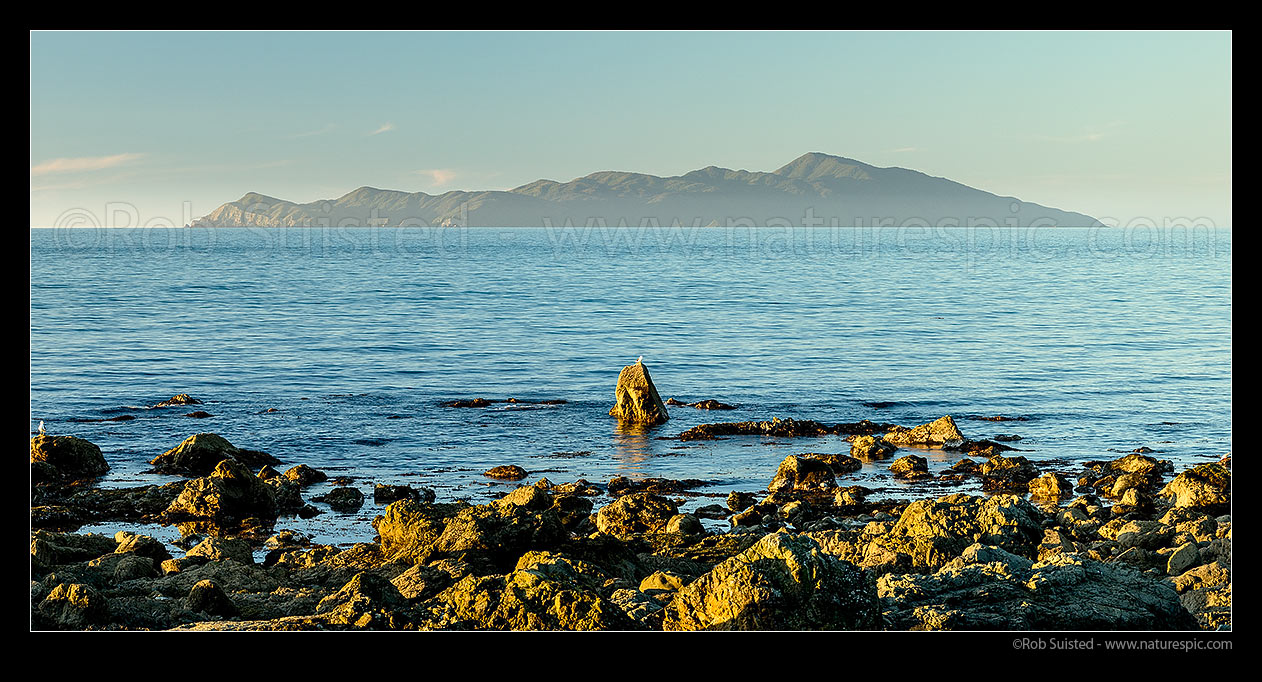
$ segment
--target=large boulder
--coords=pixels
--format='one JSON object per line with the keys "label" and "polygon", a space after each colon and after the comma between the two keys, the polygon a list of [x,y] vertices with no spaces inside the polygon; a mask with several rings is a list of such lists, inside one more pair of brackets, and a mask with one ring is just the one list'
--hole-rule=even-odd
{"label": "large boulder", "polygon": [[806,537],[776,533],[767,535],[743,552],[724,561],[705,574],[678,590],[665,610],[663,625],[664,630],[847,630],[880,628],[880,617],[876,595],[859,568],[823,553],[815,542]]}
{"label": "large boulder", "polygon": [[851,456],[864,461],[870,461],[887,458],[897,450],[897,446],[870,435],[860,435],[853,438],[851,442]]}
{"label": "large boulder", "polygon": [[206,521],[218,526],[226,526],[248,518],[256,518],[274,521],[277,515],[277,506],[273,488],[253,474],[233,458],[220,461],[209,475],[188,481],[179,495],[163,514],[168,523],[187,521]]}
{"label": "large boulder", "polygon": [[203,476],[208,474],[223,460],[232,459],[251,469],[256,470],[265,466],[281,464],[279,460],[266,453],[238,448],[221,436],[211,433],[201,433],[189,437],[176,447],[150,460],[155,472],[162,473],[195,476]]}
{"label": "large boulder", "polygon": [[837,486],[832,468],[825,462],[819,459],[790,455],[781,462],[775,475],[767,489],[772,492],[789,491],[814,491]]}
{"label": "large boulder", "polygon": [[678,506],[668,498],[645,492],[623,495],[612,503],[600,509],[596,515],[596,529],[601,532],[621,537],[648,532],[664,532],[670,519],[678,513]]}
{"label": "large boulder", "polygon": [[1037,564],[1003,551],[975,545],[933,575],[884,575],[876,582],[886,618],[894,630],[1196,630],[1192,616],[1183,608],[1173,587],[1128,566],[1106,564],[1072,554],[1057,554]]}
{"label": "large boulder", "polygon": [[1172,500],[1176,507],[1186,507],[1214,513],[1229,512],[1231,501],[1231,470],[1217,462],[1199,465],[1178,475],[1161,490],[1161,495]]}
{"label": "large boulder", "polygon": [[224,590],[215,581],[207,579],[195,583],[189,592],[185,600],[185,605],[190,611],[204,613],[212,616],[231,617],[239,615],[239,610]]}
{"label": "large boulder", "polygon": [[1018,555],[1033,556],[1043,537],[1042,513],[1029,502],[1015,495],[1000,495],[984,498],[962,494],[954,494],[935,499],[914,501],[906,507],[896,522],[871,522],[862,529],[812,532],[811,537],[818,541],[826,552],[852,562],[873,573],[931,573],[940,569],[974,543],[996,546]]}
{"label": "large boulder", "polygon": [[93,625],[102,625],[109,621],[110,611],[108,602],[102,594],[88,585],[77,583],[63,583],[57,585],[37,607],[38,618],[51,629],[81,630]]}
{"label": "large boulder", "polygon": [[616,603],[602,596],[598,589],[604,577],[584,562],[546,552],[532,552],[525,555],[508,575],[467,576],[419,607],[421,626],[428,629],[493,630],[635,630],[641,627]]}
{"label": "large boulder", "polygon": [[447,521],[469,505],[460,503],[433,504],[410,499],[403,499],[390,504],[382,516],[377,516],[372,523],[379,536],[382,549],[386,556],[406,561],[416,562],[428,555],[430,546],[445,532]]}
{"label": "large boulder", "polygon": [[[30,444],[30,461],[33,465],[40,463],[46,466],[41,470],[46,478],[76,479],[93,478],[102,476],[109,471],[109,467],[99,447],[89,441],[71,436],[59,436],[39,435],[32,438]],[[52,471],[46,468],[51,465]]]}
{"label": "large boulder", "polygon": [[936,420],[910,429],[896,426],[887,432],[882,438],[885,442],[898,447],[927,446],[932,447],[939,447],[962,443],[965,439],[951,417],[947,415]]}
{"label": "large boulder", "polygon": [[641,361],[622,369],[619,375],[615,392],[616,404],[608,413],[612,416],[617,417],[620,421],[653,425],[663,423],[669,419],[666,407],[655,388],[648,371]]}

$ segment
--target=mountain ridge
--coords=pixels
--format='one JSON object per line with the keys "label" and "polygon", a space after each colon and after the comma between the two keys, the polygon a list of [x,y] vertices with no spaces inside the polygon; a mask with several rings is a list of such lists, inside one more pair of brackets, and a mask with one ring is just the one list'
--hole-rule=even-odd
{"label": "mountain ridge", "polygon": [[625,171],[599,171],[565,182],[542,178],[508,190],[455,190],[436,195],[362,186],[339,197],[300,204],[251,191],[189,224],[195,227],[484,226],[491,227],[589,225],[727,225],[936,226],[1097,226],[1102,223],[1092,217],[992,193],[912,169],[874,166],[854,159],[810,151],[772,172],[735,170],[712,165],[676,176],[664,177]]}

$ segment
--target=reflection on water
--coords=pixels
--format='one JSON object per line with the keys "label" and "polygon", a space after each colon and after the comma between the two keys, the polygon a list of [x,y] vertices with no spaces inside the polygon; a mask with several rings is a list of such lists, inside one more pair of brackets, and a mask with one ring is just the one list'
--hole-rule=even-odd
{"label": "reflection on water", "polygon": [[655,433],[661,431],[660,427],[639,423],[619,421],[614,421],[614,457],[627,468],[638,469],[640,465],[652,458],[654,454],[651,450]]}

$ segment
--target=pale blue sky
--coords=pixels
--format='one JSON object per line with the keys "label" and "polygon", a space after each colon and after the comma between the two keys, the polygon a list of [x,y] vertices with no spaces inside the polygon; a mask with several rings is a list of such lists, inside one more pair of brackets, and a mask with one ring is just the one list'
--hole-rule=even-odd
{"label": "pale blue sky", "polygon": [[541,178],[568,180],[600,169],[675,175],[709,165],[768,172],[811,150],[851,157],[876,165],[914,168],[993,192],[1126,223],[1137,218],[1207,217],[1220,226],[1231,223],[1231,33],[1225,32],[451,32],[446,33],[236,32],[36,32],[31,34],[31,225],[49,226],[78,209],[103,218],[111,201],[134,205],[142,222],[163,218],[182,225],[185,202],[197,217],[251,190],[299,202],[336,197],[361,186],[439,193],[454,189],[507,189]]}

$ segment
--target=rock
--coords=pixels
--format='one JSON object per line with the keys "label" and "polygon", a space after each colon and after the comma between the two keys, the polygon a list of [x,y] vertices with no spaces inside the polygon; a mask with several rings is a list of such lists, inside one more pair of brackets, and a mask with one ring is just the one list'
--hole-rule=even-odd
{"label": "rock", "polygon": [[419,558],[427,563],[437,558],[481,557],[495,566],[509,565],[526,552],[532,550],[552,550],[569,535],[557,513],[550,508],[535,510],[517,504],[498,502],[463,508],[447,521],[439,537],[419,553]]}
{"label": "rock", "polygon": [[390,504],[382,516],[377,516],[372,524],[379,536],[383,553],[390,558],[418,561],[429,553],[429,548],[444,532],[447,521],[468,506],[462,503],[446,504],[423,503],[405,499]]}
{"label": "rock", "polygon": [[150,558],[155,564],[159,564],[163,561],[172,558],[164,543],[150,536],[136,534],[125,531],[120,531],[115,534],[116,548],[114,553],[123,554],[129,553]]}
{"label": "rock", "polygon": [[836,476],[841,476],[858,471],[862,468],[863,463],[857,458],[841,454],[811,453],[807,453],[800,456],[807,459],[812,459],[820,461],[828,465],[828,466]]}
{"label": "rock", "polygon": [[214,537],[208,537],[186,552],[186,557],[202,557],[211,561],[222,561],[231,559],[246,565],[254,565],[253,549],[245,540]]}
{"label": "rock", "polygon": [[677,505],[669,499],[650,493],[634,493],[621,497],[598,511],[596,517],[596,527],[599,532],[621,537],[647,532],[662,532],[671,518],[678,513]]}
{"label": "rock", "polygon": [[895,630],[1166,630],[1195,629],[1195,624],[1170,586],[1128,567],[1106,564],[1070,554],[1059,554],[1028,567],[1021,561],[994,562],[990,556],[961,557],[932,575],[883,575],[876,583],[885,611],[885,616]]}
{"label": "rock", "polygon": [[455,579],[452,574],[433,566],[415,565],[390,581],[407,601],[430,599],[453,584]]}
{"label": "rock", "polygon": [[638,589],[642,592],[660,592],[673,593],[679,591],[695,577],[683,575],[672,571],[656,571],[640,582]]}
{"label": "rock", "polygon": [[1001,490],[1024,493],[1028,491],[1029,482],[1039,475],[1038,469],[1026,458],[1021,456],[1007,457],[997,454],[981,466],[980,473],[983,479],[983,489],[991,491]]}
{"label": "rock", "polygon": [[403,619],[397,612],[407,606],[406,600],[395,585],[387,579],[369,572],[359,572],[335,593],[321,600],[316,610],[317,614],[326,614],[331,622],[354,625],[362,627],[375,625],[388,628],[391,624],[400,623]]}
{"label": "rock", "polygon": [[676,514],[669,519],[664,530],[669,533],[676,533],[687,536],[694,536],[702,534],[706,531],[698,518],[691,514]]}
{"label": "rock", "polygon": [[1213,514],[1229,511],[1231,502],[1231,470],[1218,463],[1209,463],[1199,465],[1178,475],[1160,491],[1160,496],[1173,500],[1174,506],[1193,508]]}
{"label": "rock", "polygon": [[1031,499],[1057,502],[1063,499],[1067,499],[1073,496],[1073,484],[1061,474],[1050,472],[1028,482],[1028,489]]}
{"label": "rock", "polygon": [[715,568],[678,590],[665,609],[663,630],[831,630],[880,629],[880,618],[876,595],[858,568],[823,553],[815,542],[806,537],[776,533],[765,536],[747,550],[718,564]]}
{"label": "rock", "polygon": [[745,510],[757,501],[757,495],[750,492],[731,491],[726,499],[727,508],[734,512],[739,512]]}
{"label": "rock", "polygon": [[607,487],[608,493],[612,496],[616,497],[635,492],[648,492],[661,495],[662,494],[679,493],[694,488],[708,485],[707,481],[692,479],[678,480],[654,477],[636,480],[620,476],[611,479]]}
{"label": "rock", "polygon": [[232,617],[240,615],[238,609],[222,588],[214,581],[207,579],[195,583],[188,593],[185,602],[187,608],[191,611],[205,613],[212,616]]}
{"label": "rock", "polygon": [[869,435],[855,436],[851,442],[851,456],[864,461],[873,461],[890,457],[898,448],[882,439]]}
{"label": "rock", "polygon": [[312,468],[304,464],[300,464],[290,468],[283,473],[285,477],[303,486],[326,481],[327,479],[325,472]]}
{"label": "rock", "polygon": [[528,475],[527,471],[521,467],[516,465],[501,465],[484,472],[484,476],[498,479],[514,481],[525,479]]}
{"label": "rock", "polygon": [[484,398],[475,398],[473,399],[456,400],[443,403],[444,407],[467,408],[478,408],[487,407],[493,402]]}
{"label": "rock", "polygon": [[160,473],[199,476],[207,475],[222,461],[228,459],[235,460],[247,468],[256,470],[266,465],[278,465],[280,461],[266,453],[238,448],[219,435],[211,433],[201,433],[189,437],[176,447],[156,457],[150,461],[155,472]]}
{"label": "rock", "polygon": [[810,534],[827,552],[849,561],[876,575],[891,572],[905,573],[914,572],[931,573],[940,569],[974,543],[994,546],[1022,556],[1032,556],[1043,538],[1042,513],[1029,502],[1014,495],[1000,495],[984,498],[956,493],[933,500],[920,500],[909,503],[895,523],[871,522],[860,531],[831,531]]}
{"label": "rock", "polygon": [[925,446],[941,446],[959,443],[965,440],[952,418],[948,415],[932,422],[909,429],[902,427],[894,427],[882,437],[885,442],[898,447]]}
{"label": "rock", "polygon": [[1181,575],[1190,569],[1201,563],[1201,555],[1195,543],[1186,543],[1177,548],[1174,552],[1170,554],[1167,564],[1167,573],[1172,576],[1177,576]]}
{"label": "rock", "polygon": [[619,375],[615,393],[616,405],[610,410],[609,414],[625,422],[649,424],[661,424],[669,419],[668,412],[653,383],[646,367],[641,361],[622,369]]}
{"label": "rock", "polygon": [[928,467],[927,460],[923,457],[912,455],[907,455],[898,459],[889,467],[895,478],[906,479],[919,479],[931,477]]}
{"label": "rock", "polygon": [[437,499],[434,491],[428,488],[415,489],[406,485],[375,484],[374,489],[374,504],[387,504],[402,499],[410,499],[429,503]]}
{"label": "rock", "polygon": [[122,557],[115,565],[112,578],[115,583],[122,583],[130,580],[145,579],[156,577],[158,573],[155,567],[155,561],[149,557],[132,554]]}
{"label": "rock", "polygon": [[337,487],[322,496],[311,498],[315,501],[327,503],[335,512],[351,513],[359,510],[365,502],[364,494],[354,487]]}
{"label": "rock", "polygon": [[[54,470],[58,479],[80,479],[101,477],[110,470],[99,447],[88,441],[72,436],[58,436],[40,435],[32,438],[30,442],[30,460],[32,464],[41,463],[45,466],[39,470],[43,477],[51,477]],[[35,477],[36,470],[33,466],[32,476]]]}
{"label": "rock", "polygon": [[427,629],[484,630],[569,630],[580,631],[603,630],[635,630],[641,628],[618,604],[600,595],[596,579],[583,562],[552,554],[540,553],[524,557],[515,570],[505,575],[467,576],[419,607],[422,627]]}
{"label": "rock", "polygon": [[161,407],[187,405],[194,405],[203,404],[203,402],[185,393],[181,393],[176,395],[169,399],[157,403],[152,407]]}
{"label": "rock", "polygon": [[836,487],[834,474],[829,466],[820,460],[790,455],[781,462],[775,475],[768,488],[771,492],[784,491],[810,491]]}
{"label": "rock", "polygon": [[52,628],[66,630],[81,630],[93,625],[101,625],[109,622],[110,610],[106,598],[89,585],[76,583],[61,583],[56,586],[46,598],[41,601],[37,608],[39,617]]}
{"label": "rock", "polygon": [[711,440],[723,435],[754,435],[785,438],[794,437],[815,437],[840,433],[843,425],[832,427],[810,420],[795,420],[791,418],[782,419],[773,417],[771,420],[758,422],[751,421],[704,424],[693,427],[681,433],[678,437],[680,441],[701,440]]}
{"label": "rock", "polygon": [[209,475],[188,481],[179,495],[163,514],[168,523],[187,521],[205,521],[217,526],[228,526],[252,517],[274,521],[277,515],[275,495],[271,486],[256,477],[241,464],[231,458],[220,462]]}
{"label": "rock", "polygon": [[116,540],[107,536],[95,534],[62,534],[38,530],[31,534],[31,568],[34,573],[49,570],[58,565],[89,561],[103,555],[113,554],[118,544]]}
{"label": "rock", "polygon": [[840,507],[849,507],[864,505],[869,490],[860,486],[850,486],[836,490],[834,498],[834,505]]}
{"label": "rock", "polygon": [[214,416],[210,413],[203,411],[199,410],[182,415],[186,417],[202,419],[203,418],[210,418]]}

